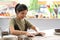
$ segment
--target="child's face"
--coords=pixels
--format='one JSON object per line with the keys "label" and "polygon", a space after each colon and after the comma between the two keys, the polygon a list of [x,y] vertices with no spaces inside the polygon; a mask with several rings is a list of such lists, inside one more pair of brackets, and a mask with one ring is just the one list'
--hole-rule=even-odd
{"label": "child's face", "polygon": [[26,10],[20,12],[17,14],[17,18],[18,16],[20,19],[24,19],[22,18],[26,17],[26,15],[28,11]]}

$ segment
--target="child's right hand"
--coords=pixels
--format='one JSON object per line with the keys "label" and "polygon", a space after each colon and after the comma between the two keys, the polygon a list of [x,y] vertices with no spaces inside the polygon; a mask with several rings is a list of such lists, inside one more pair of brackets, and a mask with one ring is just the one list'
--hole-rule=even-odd
{"label": "child's right hand", "polygon": [[26,36],[31,37],[33,37],[36,36],[30,33],[26,33]]}

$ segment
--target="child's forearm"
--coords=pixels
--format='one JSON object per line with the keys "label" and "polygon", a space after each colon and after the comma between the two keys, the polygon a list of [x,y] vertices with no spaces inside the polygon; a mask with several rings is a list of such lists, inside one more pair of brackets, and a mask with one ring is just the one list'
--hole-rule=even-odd
{"label": "child's forearm", "polygon": [[32,26],[32,29],[36,31],[37,32],[38,32],[37,28],[34,26]]}
{"label": "child's forearm", "polygon": [[14,30],[11,34],[18,35],[26,35],[27,32],[25,31]]}

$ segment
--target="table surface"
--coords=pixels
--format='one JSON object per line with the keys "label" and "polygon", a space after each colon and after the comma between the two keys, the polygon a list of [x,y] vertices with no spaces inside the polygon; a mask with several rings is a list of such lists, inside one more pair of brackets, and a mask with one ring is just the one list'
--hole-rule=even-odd
{"label": "table surface", "polygon": [[[41,37],[42,36],[30,37],[32,40],[60,40],[60,35],[56,35],[53,33],[55,33],[54,29],[50,29],[48,30],[44,30],[39,32],[45,32],[46,33],[45,36]],[[7,36],[4,37],[9,37],[7,38],[12,37],[16,38],[16,36],[12,36],[11,35]]]}
{"label": "table surface", "polygon": [[54,29],[50,29],[48,30],[42,30],[44,31],[41,31],[46,33],[44,37],[38,36],[31,38],[33,40],[60,40],[60,35],[56,35],[53,33],[55,33]]}

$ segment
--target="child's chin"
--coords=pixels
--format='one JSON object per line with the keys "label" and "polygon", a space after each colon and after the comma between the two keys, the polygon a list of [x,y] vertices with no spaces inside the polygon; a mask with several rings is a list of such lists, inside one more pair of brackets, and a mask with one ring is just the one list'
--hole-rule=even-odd
{"label": "child's chin", "polygon": [[20,18],[23,19],[25,18]]}

